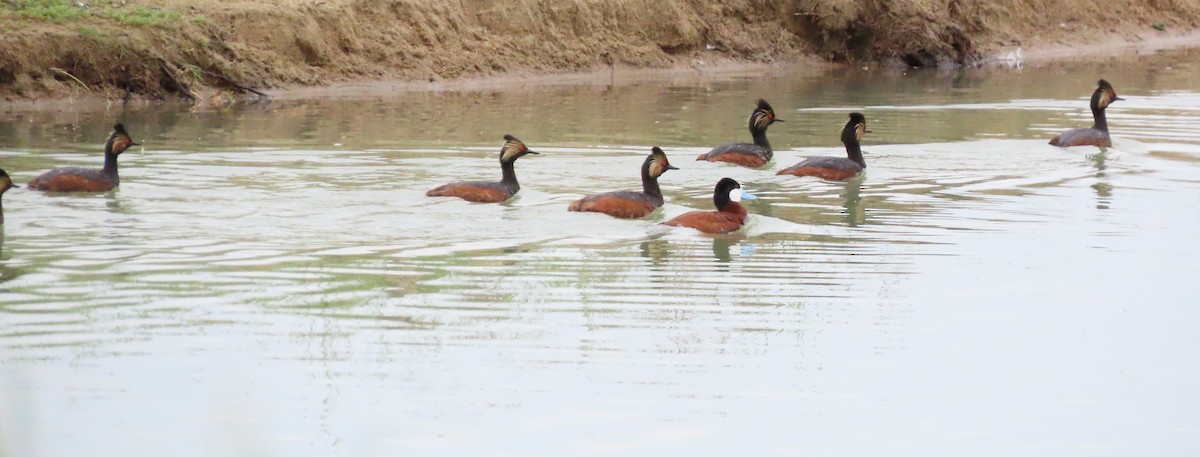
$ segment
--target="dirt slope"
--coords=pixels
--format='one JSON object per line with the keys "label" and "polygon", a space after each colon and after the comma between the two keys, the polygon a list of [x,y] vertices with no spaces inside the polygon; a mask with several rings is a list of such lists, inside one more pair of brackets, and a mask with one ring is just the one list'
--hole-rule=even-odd
{"label": "dirt slope", "polygon": [[813,54],[832,61],[886,60],[908,65],[943,65],[972,62],[989,52],[1019,44],[1077,42],[1136,33],[1155,33],[1154,28],[1189,31],[1200,25],[1200,0],[1111,0],[1101,3],[1076,0],[1027,0],[1008,2],[981,0],[515,0],[284,0],[246,1],[159,0],[0,0],[0,94],[8,98],[37,98],[81,95],[210,98],[216,88],[239,92],[238,86],[258,88],[386,79],[432,80],[470,76],[578,71],[610,65],[660,67],[718,58],[760,62]]}

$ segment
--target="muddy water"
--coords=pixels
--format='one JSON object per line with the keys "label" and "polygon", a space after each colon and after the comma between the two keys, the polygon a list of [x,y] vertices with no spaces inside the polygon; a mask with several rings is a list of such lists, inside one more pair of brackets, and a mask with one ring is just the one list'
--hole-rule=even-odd
{"label": "muddy water", "polygon": [[[170,105],[0,112],[0,165],[22,183],[51,166],[93,164],[111,121],[120,117],[146,146],[121,156],[123,186],[107,195],[48,195],[19,188],[5,195],[6,223],[0,259],[0,455],[612,455],[616,454],[781,455],[1185,455],[1200,452],[1200,341],[1193,283],[1200,271],[1200,53],[1185,51],[1125,60],[955,73],[842,70],[810,77],[776,73],[460,92],[413,92],[383,96],[278,101],[199,110]],[[632,221],[564,211],[583,193],[638,188],[637,169],[651,145],[661,145],[679,168],[661,178],[667,204],[659,215]],[[495,158],[504,133],[513,133],[544,154],[517,162],[523,192],[505,205],[484,205],[423,197],[424,190],[451,180],[499,178]],[[866,113],[868,175],[846,184],[776,176],[773,171],[812,155],[841,154],[838,131],[850,109]],[[731,176],[759,195],[743,233],[712,237],[656,224],[685,210],[710,208],[713,183]],[[786,122],[770,128],[778,157],[766,172],[690,160],[714,144],[748,138],[744,121],[758,96],[769,99]],[[1055,131],[1091,124],[1086,99],[1102,75],[1126,98],[1109,110],[1116,146],[1065,150],[1045,144]]]}

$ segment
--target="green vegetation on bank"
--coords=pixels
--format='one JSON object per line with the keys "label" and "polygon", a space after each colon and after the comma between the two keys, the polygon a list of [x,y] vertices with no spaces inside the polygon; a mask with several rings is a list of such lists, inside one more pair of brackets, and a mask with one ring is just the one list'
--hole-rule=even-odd
{"label": "green vegetation on bank", "polygon": [[[79,91],[101,94],[108,97],[132,93],[158,96],[173,93],[194,99],[198,96],[193,88],[220,85],[233,78],[225,75],[221,57],[207,51],[208,31],[212,24],[204,14],[191,8],[183,9],[149,0],[0,0],[0,48],[6,52],[0,52],[0,92],[22,96]],[[215,80],[205,81],[205,71],[217,75]]]}
{"label": "green vegetation on bank", "polygon": [[158,27],[172,25],[183,19],[183,14],[174,10],[143,5],[126,5],[122,2],[111,0],[0,0],[0,17],[19,18],[55,22],[85,21],[91,19],[110,20],[130,25]]}

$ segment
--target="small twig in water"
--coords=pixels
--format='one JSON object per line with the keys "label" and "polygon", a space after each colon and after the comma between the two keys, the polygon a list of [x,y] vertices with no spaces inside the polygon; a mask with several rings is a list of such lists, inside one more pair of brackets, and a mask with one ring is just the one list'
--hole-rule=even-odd
{"label": "small twig in water", "polygon": [[224,75],[205,70],[200,70],[205,74],[218,79],[235,88],[245,91],[253,93],[261,97],[269,97],[269,95],[263,92],[242,84]]}
{"label": "small twig in water", "polygon": [[76,77],[68,72],[64,70],[54,67],[49,67],[49,70],[66,76],[68,77],[80,85],[86,90],[90,92],[90,88],[84,83]]}
{"label": "small twig in water", "polygon": [[166,61],[160,61],[160,68],[172,81],[180,90],[181,94],[191,99],[193,102],[202,100],[199,96],[186,86],[174,73]]}

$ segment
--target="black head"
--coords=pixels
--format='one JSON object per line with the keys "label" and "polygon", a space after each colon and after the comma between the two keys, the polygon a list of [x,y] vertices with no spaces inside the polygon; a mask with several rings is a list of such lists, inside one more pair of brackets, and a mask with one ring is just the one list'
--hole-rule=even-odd
{"label": "black head", "polygon": [[1097,89],[1095,90],[1091,99],[1090,105],[1093,110],[1099,109],[1101,110],[1107,108],[1108,105],[1115,101],[1124,100],[1119,97],[1110,83],[1105,80],[1099,80]]}
{"label": "black head", "polygon": [[872,132],[867,129],[865,117],[863,114],[856,112],[849,113],[849,120],[842,130],[841,137],[842,142],[847,145],[856,145],[860,143],[865,133]]}
{"label": "black head", "polygon": [[757,107],[752,112],[748,121],[749,127],[752,131],[765,131],[769,126],[775,122],[783,122],[783,120],[776,118],[775,112],[768,102],[760,98],[757,102]]}
{"label": "black head", "polygon": [[644,174],[655,179],[660,176],[668,170],[678,170],[678,168],[669,164],[669,162],[665,154],[658,146],[652,148],[651,152],[643,164],[643,168]]}
{"label": "black head", "polygon": [[113,131],[108,139],[106,143],[106,154],[113,154],[118,155],[124,152],[130,146],[140,145],[140,143],[134,143],[132,140],[125,127],[122,123],[118,123],[113,126]]}
{"label": "black head", "polygon": [[750,200],[758,198],[746,192],[738,182],[731,178],[721,178],[715,186],[713,198],[714,204],[719,211],[723,211],[730,203],[739,202],[744,198]]}
{"label": "black head", "polygon": [[500,152],[500,161],[503,163],[507,162],[510,163],[527,154],[539,154],[528,149],[522,141],[511,135],[506,134],[504,137],[505,143]]}
{"label": "black head", "polygon": [[0,169],[0,196],[9,189],[19,187],[12,182],[12,180],[5,170]]}

